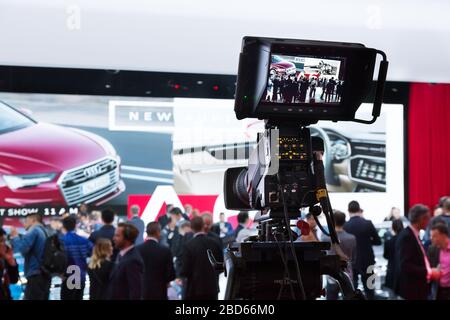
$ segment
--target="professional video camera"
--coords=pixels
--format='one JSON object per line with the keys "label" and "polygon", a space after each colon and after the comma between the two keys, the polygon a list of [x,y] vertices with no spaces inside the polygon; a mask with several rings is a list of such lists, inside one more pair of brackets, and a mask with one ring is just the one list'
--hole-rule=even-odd
{"label": "professional video camera", "polygon": [[[250,156],[248,167],[230,168],[225,172],[224,187],[225,204],[228,209],[239,210],[258,210],[262,212],[255,220],[259,222],[257,235],[241,243],[232,244],[225,252],[225,269],[228,279],[225,299],[315,299],[322,294],[321,276],[326,274],[338,280],[345,299],[363,298],[359,291],[355,291],[349,278],[344,271],[347,263],[346,258],[339,246],[339,242],[334,226],[333,212],[326,187],[323,159],[324,145],[320,135],[312,137],[308,125],[316,123],[320,120],[345,121],[355,121],[369,124],[374,122],[380,114],[384,86],[388,65],[384,52],[354,43],[244,37],[240,59],[235,104],[235,112],[238,119],[256,118],[265,120],[265,131],[258,134],[256,148]],[[332,244],[325,242],[294,242],[296,235],[291,228],[291,220],[300,218],[302,208],[309,208],[322,232],[330,236]],[[380,64],[371,121],[355,119],[355,113],[371,89],[377,54],[383,58]],[[318,217],[323,213],[326,219],[328,231],[321,225]],[[304,233],[308,232],[306,223],[300,220],[297,225]],[[332,245],[335,255],[325,255]]]}

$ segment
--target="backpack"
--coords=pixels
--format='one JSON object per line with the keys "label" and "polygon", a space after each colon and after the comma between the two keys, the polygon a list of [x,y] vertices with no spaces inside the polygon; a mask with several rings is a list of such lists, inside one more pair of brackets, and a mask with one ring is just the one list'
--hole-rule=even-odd
{"label": "backpack", "polygon": [[65,274],[68,262],[63,242],[59,238],[57,233],[49,234],[48,230],[47,230],[42,226],[41,228],[44,233],[46,238],[45,243],[43,256],[42,260],[41,271],[45,274],[49,276],[62,276]]}

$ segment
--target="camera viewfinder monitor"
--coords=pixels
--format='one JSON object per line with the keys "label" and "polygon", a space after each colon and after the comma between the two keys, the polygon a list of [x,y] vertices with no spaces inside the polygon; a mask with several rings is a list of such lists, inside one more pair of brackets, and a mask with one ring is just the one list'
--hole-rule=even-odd
{"label": "camera viewfinder monitor", "polygon": [[[313,123],[320,120],[347,121],[354,120],[355,112],[369,93],[373,83],[373,76],[377,54],[381,54],[385,59],[385,54],[379,50],[368,48],[361,44],[352,43],[248,37],[244,37],[240,57],[235,104],[235,111],[238,119],[251,118],[290,121],[301,121]],[[378,76],[376,100],[381,99],[387,68],[387,61],[382,62]],[[374,102],[374,117],[377,112]],[[376,102],[381,106],[381,100]]]}
{"label": "camera viewfinder monitor", "polygon": [[311,104],[337,106],[341,104],[344,84],[345,58],[341,58],[327,59],[319,57],[303,56],[291,56],[272,53],[270,59],[270,65],[267,80],[267,86],[261,100],[262,103],[273,103],[282,106],[293,104],[300,104],[298,105]]}

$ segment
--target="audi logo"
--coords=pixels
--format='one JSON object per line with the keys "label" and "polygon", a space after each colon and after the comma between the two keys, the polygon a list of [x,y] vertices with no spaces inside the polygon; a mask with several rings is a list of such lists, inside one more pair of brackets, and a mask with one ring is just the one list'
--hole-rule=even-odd
{"label": "audi logo", "polygon": [[96,165],[96,166],[89,167],[85,169],[84,170],[83,172],[85,177],[87,178],[91,178],[96,176],[102,173],[103,171],[100,165]]}

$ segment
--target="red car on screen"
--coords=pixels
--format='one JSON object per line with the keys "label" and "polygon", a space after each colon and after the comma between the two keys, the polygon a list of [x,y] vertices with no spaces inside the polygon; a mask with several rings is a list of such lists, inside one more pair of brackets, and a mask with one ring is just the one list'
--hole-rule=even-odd
{"label": "red car on screen", "polygon": [[294,63],[287,61],[276,55],[272,55],[271,57],[270,72],[274,72],[277,74],[283,75],[287,75],[296,74],[296,67]]}
{"label": "red car on screen", "polygon": [[102,204],[116,196],[125,190],[125,186],[120,177],[120,158],[111,144],[103,138],[86,131],[49,124],[37,122],[23,113],[0,101],[0,207],[36,207],[40,206],[63,207],[72,206],[84,203]]}

